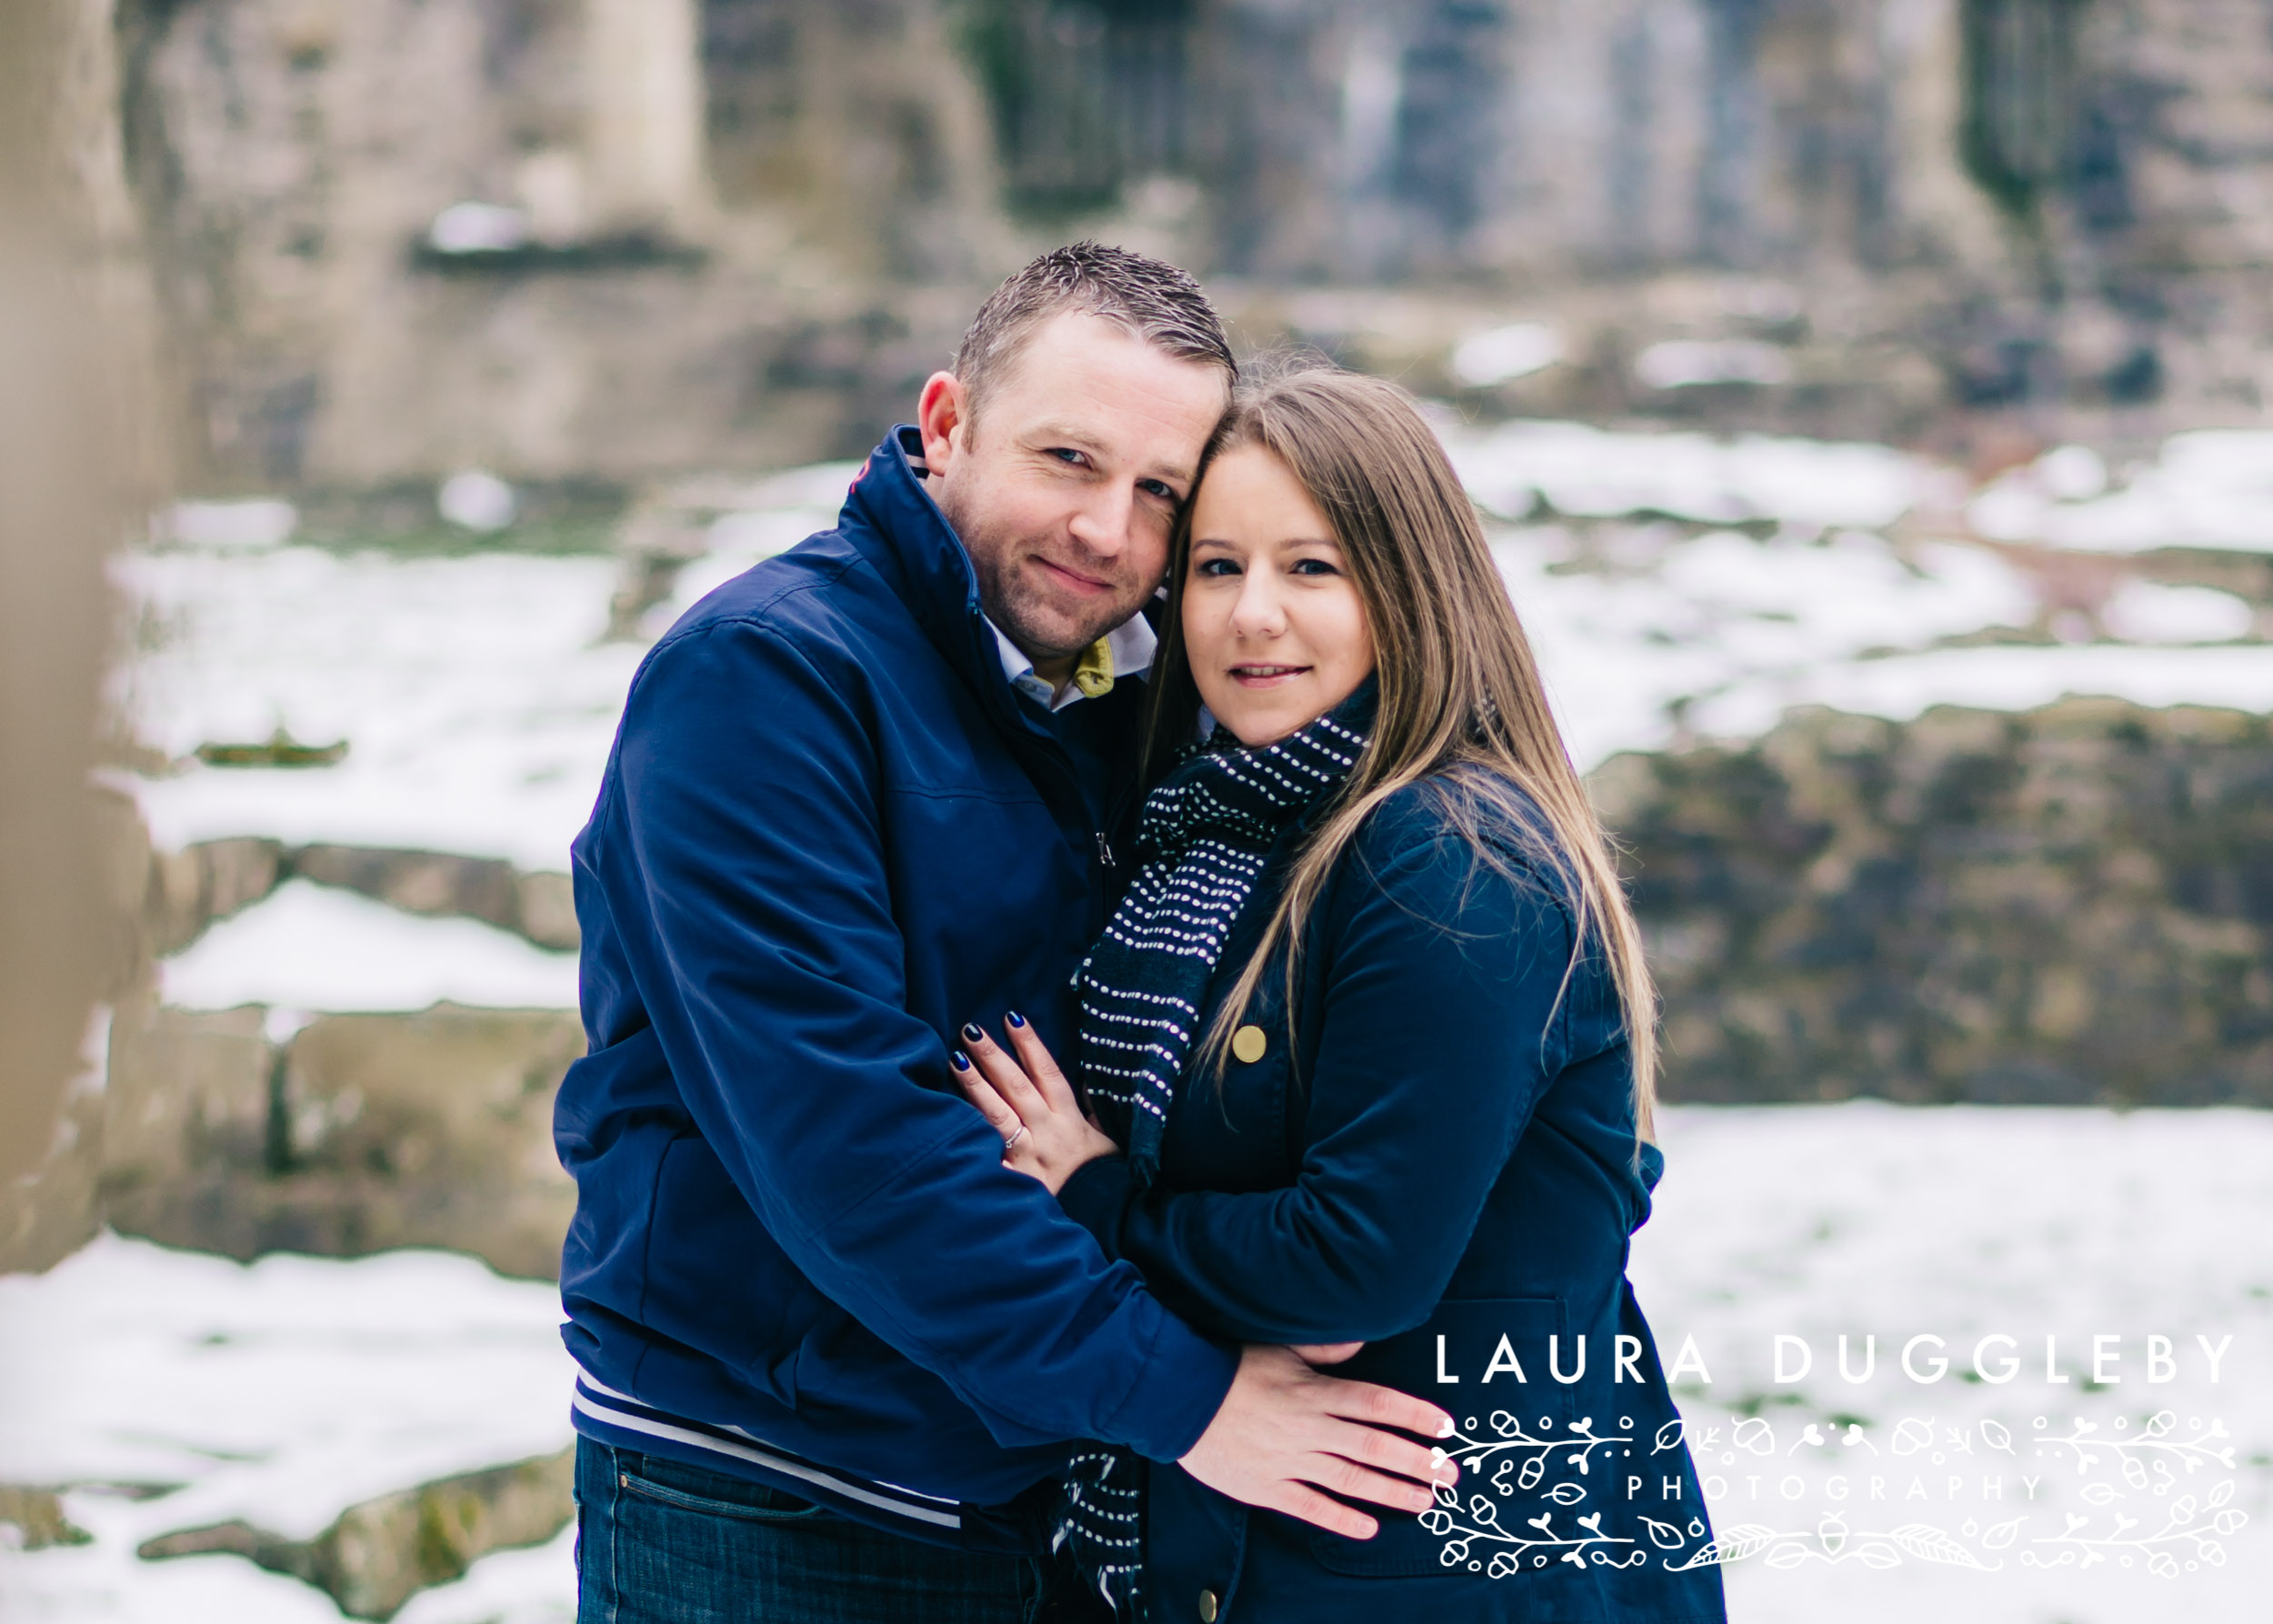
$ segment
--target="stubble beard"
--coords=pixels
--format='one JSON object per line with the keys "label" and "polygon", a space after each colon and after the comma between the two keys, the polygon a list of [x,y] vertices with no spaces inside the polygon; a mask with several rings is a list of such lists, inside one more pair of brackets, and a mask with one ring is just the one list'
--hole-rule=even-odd
{"label": "stubble beard", "polygon": [[1141,599],[1125,607],[1116,602],[1098,604],[1089,615],[1070,614],[1063,603],[1032,580],[1032,570],[1016,567],[1034,548],[1028,539],[988,527],[957,503],[942,503],[942,510],[964,545],[977,580],[982,608],[989,619],[1031,657],[1045,659],[1076,657],[1131,617],[1141,606]]}

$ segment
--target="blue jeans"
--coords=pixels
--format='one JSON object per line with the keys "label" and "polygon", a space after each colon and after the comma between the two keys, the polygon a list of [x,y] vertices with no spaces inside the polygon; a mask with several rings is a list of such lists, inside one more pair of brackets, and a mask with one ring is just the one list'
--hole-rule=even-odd
{"label": "blue jeans", "polygon": [[1043,1559],[951,1549],[876,1529],[750,1480],[579,1438],[576,1460],[578,1624],[1040,1624],[1096,1619],[1096,1599],[1074,1581],[1061,1583]]}

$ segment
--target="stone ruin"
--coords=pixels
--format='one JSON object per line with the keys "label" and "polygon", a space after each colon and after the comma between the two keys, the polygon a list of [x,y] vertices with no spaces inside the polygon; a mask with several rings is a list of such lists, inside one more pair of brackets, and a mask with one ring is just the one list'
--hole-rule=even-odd
{"label": "stone ruin", "polygon": [[[2178,426],[2256,420],[2273,385],[2272,216],[2252,206],[2273,172],[2273,37],[2249,0],[117,0],[123,175],[154,280],[184,467],[205,488],[325,488],[371,503],[476,464],[574,506],[686,468],[777,466],[862,452],[946,355],[979,293],[1038,246],[1088,232],[1172,256],[1207,277],[1248,343],[1304,341],[1482,411],[1661,418],[1938,446],[1998,464],[2064,438],[2125,446]],[[1551,347],[1525,365],[1452,366],[1460,339],[1513,322],[1546,327]]]}

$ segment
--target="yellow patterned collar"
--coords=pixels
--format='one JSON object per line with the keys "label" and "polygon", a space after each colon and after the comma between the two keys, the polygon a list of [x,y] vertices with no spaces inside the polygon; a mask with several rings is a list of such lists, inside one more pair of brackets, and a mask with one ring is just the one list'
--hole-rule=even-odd
{"label": "yellow patterned collar", "polygon": [[1056,694],[1034,671],[1031,660],[989,619],[988,624],[996,637],[1006,675],[1013,686],[1054,711],[1086,698],[1099,698],[1111,692],[1116,679],[1141,674],[1149,667],[1157,638],[1142,615],[1138,615],[1083,652],[1065,692]]}
{"label": "yellow patterned collar", "polygon": [[1072,674],[1072,681],[1085,697],[1095,699],[1103,697],[1112,690],[1116,678],[1116,663],[1114,651],[1108,639],[1100,638],[1082,654]]}

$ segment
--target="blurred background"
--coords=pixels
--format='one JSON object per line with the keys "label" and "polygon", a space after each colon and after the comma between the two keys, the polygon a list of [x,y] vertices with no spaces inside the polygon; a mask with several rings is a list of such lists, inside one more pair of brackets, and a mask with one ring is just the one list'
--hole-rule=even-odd
{"label": "blurred background", "polygon": [[[2273,12],[2254,0],[16,0],[0,26],[0,1002],[8,1040],[0,1345],[0,1606],[35,1619],[527,1621],[572,1616],[566,1367],[550,1281],[573,1197],[549,1145],[551,1090],[581,1046],[566,860],[644,647],[708,588],[831,521],[847,479],[997,280],[1044,247],[1087,235],[1167,256],[1201,276],[1243,349],[1300,344],[1419,394],[1478,502],[1581,767],[1621,840],[1666,1003],[1668,1178],[1632,1268],[1665,1343],[1695,1334],[1717,1379],[1681,1389],[1693,1418],[1894,1426],[1916,1394],[1771,1379],[1769,1333],[1979,1333],[2234,1336],[2218,1385],[2078,1388],[2108,1429],[2173,1408],[2194,1509],[2162,1530],[1991,1556],[1962,1501],[1914,1511],[1981,1556],[1728,1569],[1739,1619],[2255,1618],[2273,1499]],[[2030,1424],[1978,1381],[1918,1410],[1931,1425]]]}

